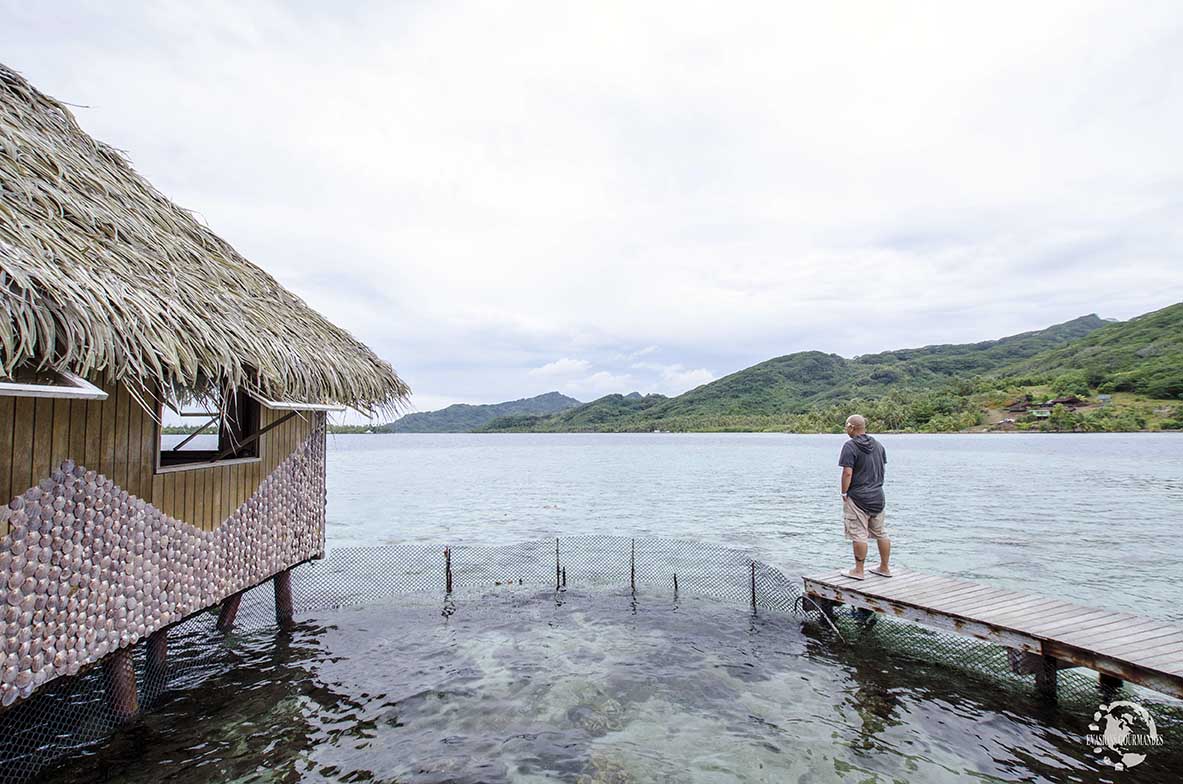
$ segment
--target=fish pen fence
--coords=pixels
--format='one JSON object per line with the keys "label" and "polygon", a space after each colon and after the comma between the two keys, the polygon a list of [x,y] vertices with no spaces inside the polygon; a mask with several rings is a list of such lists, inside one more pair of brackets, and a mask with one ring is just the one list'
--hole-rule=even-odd
{"label": "fish pen fence", "polygon": [[[1033,691],[1032,678],[1014,673],[1005,647],[844,606],[826,612],[802,591],[801,569],[771,566],[742,551],[705,543],[676,540],[591,536],[544,540],[515,545],[438,547],[402,545],[334,549],[325,558],[294,569],[291,582],[296,619],[346,607],[389,602],[437,603],[444,617],[464,606],[479,611],[479,602],[493,592],[521,592],[524,598],[553,594],[558,602],[570,590],[614,594],[626,601],[669,602],[690,613],[696,601],[733,606],[740,612],[799,616],[838,662],[847,656],[887,657],[945,678],[966,677],[981,687]],[[227,650],[215,606],[168,628],[167,653],[148,651],[164,638],[150,638],[133,646],[132,657],[109,658],[74,676],[54,680],[23,701],[0,711],[0,784],[28,781],[68,756],[87,755],[128,723],[126,705],[113,704],[112,695],[126,679],[113,669],[118,666],[135,668],[137,693],[130,696],[141,715],[152,710],[170,690],[198,685],[226,662],[213,653]],[[1178,701],[1128,685],[1104,691],[1092,671],[1078,669],[1061,672],[1057,699],[1063,707],[1090,711],[1102,696],[1109,700],[1133,691],[1142,703],[1154,703],[1160,733],[1176,742],[1183,728],[1183,708]],[[276,624],[274,592],[266,583],[243,594],[234,625],[237,631],[268,628]]]}

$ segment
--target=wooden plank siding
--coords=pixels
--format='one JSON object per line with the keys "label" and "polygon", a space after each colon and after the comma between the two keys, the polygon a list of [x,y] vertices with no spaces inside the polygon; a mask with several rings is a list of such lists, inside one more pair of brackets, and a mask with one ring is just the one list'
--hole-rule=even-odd
{"label": "wooden plank siding", "polygon": [[12,469],[10,498],[26,490],[34,484],[32,473],[32,444],[34,433],[34,400],[29,398],[16,398],[12,440],[7,446],[12,455]]}
{"label": "wooden plank siding", "polygon": [[[159,427],[152,412],[144,410],[124,385],[90,379],[109,394],[106,401],[70,401],[65,399],[0,397],[0,505],[45,479],[67,458],[111,478],[125,490],[154,504],[167,514],[206,530],[214,530],[249,498],[270,473],[309,436],[317,414],[301,413],[260,437],[258,461],[156,474],[155,466]],[[262,409],[260,421],[263,428],[289,412]],[[5,523],[0,523],[0,537],[8,531]]]}
{"label": "wooden plank siding", "polygon": [[[7,501],[12,484],[13,460],[13,432],[16,398],[2,397],[0,401],[0,499],[0,503]],[[7,523],[0,523],[0,535],[6,533]]]}

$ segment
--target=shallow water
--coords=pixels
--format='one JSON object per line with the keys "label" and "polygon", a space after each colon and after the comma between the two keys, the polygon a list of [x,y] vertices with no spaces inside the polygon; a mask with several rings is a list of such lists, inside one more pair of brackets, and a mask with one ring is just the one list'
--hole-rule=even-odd
{"label": "shallow water", "polygon": [[[828,629],[802,625],[799,618],[693,601],[605,595],[534,593],[529,586],[479,598],[460,596],[447,616],[435,597],[306,614],[294,634],[239,630],[218,646],[209,630],[172,643],[180,659],[191,645],[207,677],[183,679],[140,723],[56,771],[49,780],[178,781],[591,782],[726,782],[1167,781],[1183,763],[1177,750],[1157,750],[1137,769],[1106,774],[1083,741],[1093,703],[1040,704],[1030,688],[1013,689],[871,646],[838,645]],[[729,435],[451,435],[329,436],[328,546],[388,544],[501,544],[581,534],[669,537],[749,549],[791,575],[841,564],[847,553],[837,520],[837,436]],[[1173,513],[1183,501],[1183,437],[1150,435],[1008,436],[884,436],[889,453],[889,517],[899,564],[1179,620],[1178,589],[1161,575],[1183,575],[1183,557],[1172,547]]]}
{"label": "shallow water", "polygon": [[[384,436],[328,436],[329,546],[387,543],[502,544],[577,533],[682,538],[749,548],[773,565],[809,564],[813,570],[841,565],[850,556],[841,535],[837,458],[844,436],[767,434],[404,434]],[[1173,545],[1183,504],[1183,434],[1000,434],[992,435],[881,435],[888,452],[888,524],[900,565],[1177,621],[1183,620],[1177,578],[1183,575],[1183,549]]]}
{"label": "shallow water", "polygon": [[[804,782],[1101,781],[1079,736],[1087,711],[1049,715],[1025,695],[965,687],[946,673],[881,654],[833,653],[833,637],[790,616],[760,615],[707,602],[638,601],[625,596],[520,592],[458,600],[449,618],[435,604],[382,604],[322,613],[304,621],[290,637],[263,631],[235,633],[206,665],[213,675],[199,685],[179,688],[137,728],[50,776],[53,781],[89,781],[97,770],[114,780],[134,782],[283,781],[548,782]],[[1172,758],[1161,756],[1142,769],[1125,772],[1120,781],[1156,781]]]}

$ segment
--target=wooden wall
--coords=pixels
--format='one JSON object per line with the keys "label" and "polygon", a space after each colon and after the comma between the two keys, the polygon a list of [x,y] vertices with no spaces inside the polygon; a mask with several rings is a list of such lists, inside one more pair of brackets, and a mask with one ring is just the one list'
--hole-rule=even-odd
{"label": "wooden wall", "polygon": [[[251,496],[265,477],[310,434],[316,413],[302,412],[261,437],[259,461],[155,474],[156,421],[132,397],[126,386],[91,380],[109,393],[106,401],[73,401],[60,399],[0,397],[0,505],[43,480],[67,458],[107,476],[131,494],[149,501],[168,515],[206,530],[213,530]],[[262,408],[261,428],[289,413]],[[6,524],[0,522],[0,537],[8,532]]]}

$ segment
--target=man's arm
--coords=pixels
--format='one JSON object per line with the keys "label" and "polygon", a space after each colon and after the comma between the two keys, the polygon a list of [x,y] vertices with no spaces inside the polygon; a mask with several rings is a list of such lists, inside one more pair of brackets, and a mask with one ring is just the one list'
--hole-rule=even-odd
{"label": "man's arm", "polygon": [[843,467],[841,477],[841,494],[846,497],[852,479],[853,469],[850,467]]}

